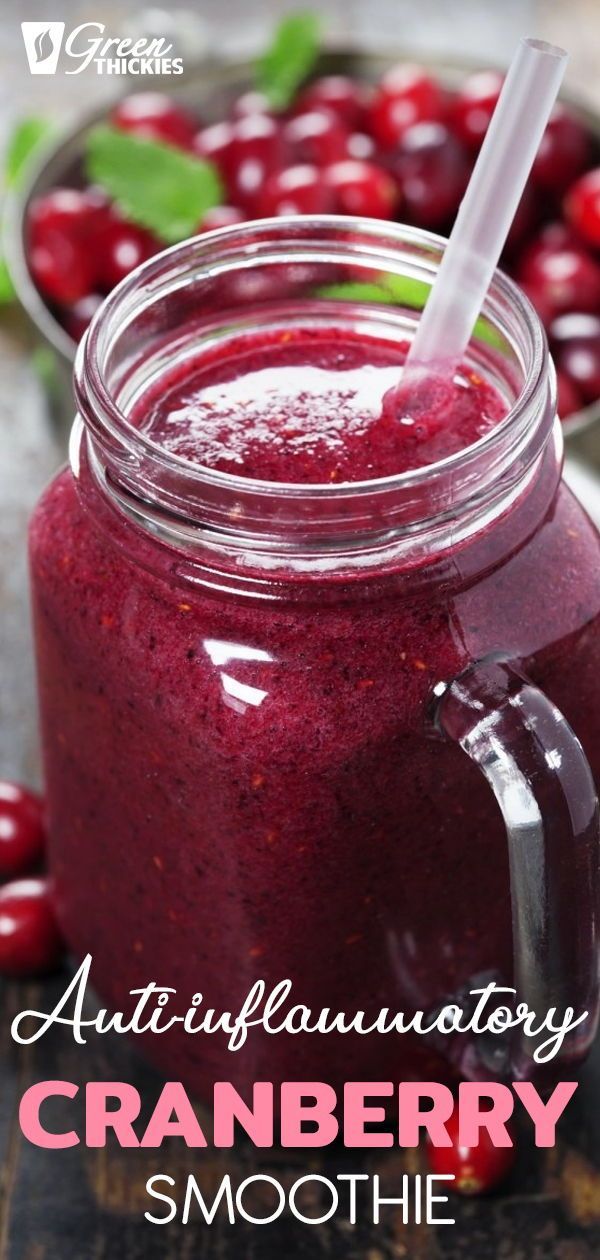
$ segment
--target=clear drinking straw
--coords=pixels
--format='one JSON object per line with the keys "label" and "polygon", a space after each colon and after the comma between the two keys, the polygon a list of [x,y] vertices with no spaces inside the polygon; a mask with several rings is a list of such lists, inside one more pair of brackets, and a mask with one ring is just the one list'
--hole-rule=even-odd
{"label": "clear drinking straw", "polygon": [[416,332],[406,363],[404,376],[405,384],[409,368],[435,366],[437,372],[452,373],[464,354],[481,309],[542,138],[564,74],[567,57],[565,50],[534,39],[522,39],[510,67],[434,283]]}

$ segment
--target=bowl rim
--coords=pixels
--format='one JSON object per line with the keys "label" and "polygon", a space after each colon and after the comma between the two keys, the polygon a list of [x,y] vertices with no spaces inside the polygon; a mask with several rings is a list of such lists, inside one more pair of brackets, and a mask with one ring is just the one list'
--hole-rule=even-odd
{"label": "bowl rim", "polygon": [[[100,106],[86,112],[75,127],[68,117],[39,148],[28,163],[23,177],[6,193],[0,229],[5,260],[18,302],[38,335],[59,357],[63,368],[72,369],[78,344],[62,326],[42,297],[30,274],[26,254],[25,230],[28,207],[45,173],[55,163],[63,165],[80,154],[84,137],[91,127],[105,120],[109,110],[123,95],[122,88]],[[217,87],[247,87],[254,65],[253,58],[224,58],[197,62],[169,91],[176,98],[196,84],[205,94]],[[356,49],[344,44],[330,45],[323,49],[316,66],[317,73],[347,73],[353,68],[371,66],[380,73],[400,60],[415,59],[408,49],[389,53]],[[433,68],[449,82],[472,72],[503,69],[497,64],[432,56],[418,56],[419,63]],[[592,133],[600,139],[600,114],[582,94],[569,88],[559,94],[561,102],[571,106],[582,118]],[[581,432],[600,420],[600,398],[562,421],[566,437]],[[127,79],[127,86],[142,91],[146,85],[132,84]]]}

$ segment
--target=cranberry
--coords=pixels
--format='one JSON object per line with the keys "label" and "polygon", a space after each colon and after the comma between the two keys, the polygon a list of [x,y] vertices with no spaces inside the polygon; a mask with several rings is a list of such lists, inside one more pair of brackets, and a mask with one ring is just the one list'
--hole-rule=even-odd
{"label": "cranberry", "polygon": [[538,206],[536,198],[530,184],[527,184],[525,188],[511,224],[505,245],[505,255],[510,258],[516,253],[531,234],[538,221]]}
{"label": "cranberry", "polygon": [[236,207],[229,205],[221,205],[208,210],[205,214],[197,230],[201,233],[236,225],[246,221],[246,217],[242,211]]}
{"label": "cranberry", "polygon": [[600,397],[600,317],[577,312],[563,316],[553,322],[550,328],[550,337],[559,371],[567,375],[571,383],[585,403],[591,403]]}
{"label": "cranberry", "polygon": [[578,234],[586,241],[600,248],[600,167],[585,173],[573,186],[568,193],[564,205],[566,217]]}
{"label": "cranberry", "polygon": [[553,111],[543,137],[533,166],[532,177],[535,183],[545,191],[562,193],[584,169],[589,156],[589,139],[585,127],[561,104],[557,104]]}
{"label": "cranberry", "polygon": [[369,160],[375,155],[375,144],[371,136],[361,132],[354,132],[348,135],[346,145],[346,157],[359,160]]}
{"label": "cranberry", "polygon": [[559,416],[563,420],[575,413],[581,408],[583,404],[581,396],[572,380],[563,371],[557,371],[557,408]]}
{"label": "cranberry", "polygon": [[260,91],[252,90],[242,94],[234,103],[231,112],[231,116],[234,121],[250,115],[254,115],[259,114],[272,116],[272,112],[270,104],[267,97]]}
{"label": "cranberry", "polygon": [[455,134],[469,149],[477,151],[481,145],[497,103],[503,84],[503,76],[497,71],[484,71],[471,75],[466,79],[450,105],[449,114],[449,122]]}
{"label": "cranberry", "polygon": [[378,143],[385,149],[393,149],[409,129],[419,122],[432,120],[438,121],[443,117],[444,104],[443,95],[436,81],[420,66],[406,63],[396,66],[384,75],[372,101],[369,113],[370,130]]}
{"label": "cranberry", "polygon": [[107,216],[103,226],[96,239],[96,270],[98,282],[103,289],[109,291],[139,265],[161,249],[159,243],[148,231],[126,220],[114,210]]}
{"label": "cranberry", "polygon": [[220,122],[196,132],[191,144],[192,151],[199,157],[215,164],[226,184],[228,183],[231,171],[234,130],[232,125],[226,122]]}
{"label": "cranberry", "polygon": [[478,1145],[470,1147],[459,1144],[459,1112],[457,1106],[445,1126],[453,1144],[448,1147],[434,1147],[428,1139],[427,1154],[430,1169],[436,1175],[451,1175],[456,1178],[451,1187],[460,1194],[470,1196],[489,1192],[503,1181],[514,1166],[515,1158],[515,1147],[495,1147],[492,1143],[487,1129],[481,1128]]}
{"label": "cranberry", "polygon": [[179,147],[188,148],[198,127],[198,122],[183,108],[168,96],[159,92],[138,92],[123,99],[112,112],[111,121],[118,128],[141,137],[170,143]]}
{"label": "cranberry", "polygon": [[69,305],[90,292],[94,283],[93,253],[89,250],[89,241],[97,227],[99,215],[103,213],[104,202],[94,191],[84,192],[73,189],[56,188],[34,200],[29,210],[27,229],[28,237],[28,260],[33,279],[45,296],[60,305]]}
{"label": "cranberry", "polygon": [[394,163],[394,171],[398,179],[402,193],[406,217],[419,226],[434,228],[444,225],[457,210],[468,181],[469,163],[462,147],[442,123],[418,123],[406,131]]}
{"label": "cranberry", "polygon": [[263,115],[248,115],[234,124],[229,173],[229,188],[232,201],[253,212],[262,191],[266,178],[280,166],[283,158],[283,146],[280,126],[274,119]]}
{"label": "cranberry", "polygon": [[532,295],[538,294],[541,305],[551,318],[570,310],[595,311],[600,305],[600,266],[579,247],[568,245],[554,247],[535,241],[525,252],[520,261],[518,272],[518,280],[524,284]]}
{"label": "cranberry", "polygon": [[385,219],[391,219],[398,204],[399,196],[396,185],[389,173],[374,163],[349,159],[335,163],[324,170],[323,176],[335,199],[335,208],[337,212],[352,215]]}
{"label": "cranberry", "polygon": [[80,299],[69,308],[64,317],[65,326],[70,336],[78,342],[84,334],[97,310],[104,300],[102,295],[97,293],[91,293]]}
{"label": "cranberry", "polygon": [[315,109],[309,112],[298,114],[285,125],[283,139],[294,163],[306,163],[324,166],[337,161],[346,156],[349,136],[346,126],[330,111],[323,109]]}
{"label": "cranberry", "polygon": [[32,878],[13,881],[0,889],[0,974],[12,977],[24,977],[47,973],[55,969],[61,960],[64,948],[50,900],[48,882],[45,878]]}
{"label": "cranberry", "polygon": [[42,800],[37,794],[18,784],[6,781],[0,781],[0,879],[10,878],[28,870],[40,860],[44,852],[45,836]]}
{"label": "cranberry", "polygon": [[274,174],[268,179],[260,201],[260,214],[266,217],[284,215],[330,213],[333,209],[333,193],[324,180],[321,172],[313,165],[305,164],[293,166]]}
{"label": "cranberry", "polygon": [[368,90],[364,84],[342,75],[332,75],[319,78],[302,91],[298,99],[297,108],[300,113],[317,109],[325,109],[332,112],[349,128],[361,127],[364,123],[368,98]]}

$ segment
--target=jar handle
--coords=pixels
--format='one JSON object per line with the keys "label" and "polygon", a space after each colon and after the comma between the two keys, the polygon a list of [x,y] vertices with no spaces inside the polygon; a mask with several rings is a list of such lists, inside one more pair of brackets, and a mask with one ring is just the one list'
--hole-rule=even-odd
{"label": "jar handle", "polygon": [[[489,658],[473,664],[449,683],[440,683],[434,690],[434,723],[438,733],[459,744],[488,780],[502,812],[508,838],[513,935],[514,984],[518,1001],[524,1002],[542,1018],[554,1006],[560,1016],[571,1006],[577,1016],[587,1012],[586,1018],[564,1039],[560,1060],[579,1059],[588,1049],[597,1027],[599,999],[598,915],[600,904],[600,861],[598,800],[591,770],[580,743],[559,709],[533,684],[505,661]],[[517,1080],[533,1071],[531,1043],[522,1036],[509,1049],[510,1067]]]}

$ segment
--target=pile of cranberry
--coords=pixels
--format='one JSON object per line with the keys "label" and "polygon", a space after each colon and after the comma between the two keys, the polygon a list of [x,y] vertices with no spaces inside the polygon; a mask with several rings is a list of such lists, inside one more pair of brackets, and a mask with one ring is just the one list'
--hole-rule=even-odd
{"label": "pile of cranberry", "polygon": [[[121,130],[174,145],[216,164],[226,191],[226,202],[208,211],[196,229],[200,233],[253,218],[296,213],[342,213],[401,221],[448,234],[503,83],[499,72],[471,74],[456,93],[448,92],[425,68],[402,63],[386,73],[375,88],[345,76],[322,77],[303,88],[285,114],[274,114],[263,95],[252,90],[236,99],[226,120],[205,127],[182,105],[161,93],[140,93],[123,99],[109,120]],[[504,264],[532,299],[547,329],[559,372],[559,409],[563,418],[600,398],[600,173],[598,145],[578,117],[558,104],[547,129],[507,244]],[[162,247],[150,232],[128,221],[99,188],[55,188],[31,204],[28,226],[29,267],[37,286],[72,337],[78,340],[104,295],[131,270]]]}
{"label": "pile of cranberry", "polygon": [[51,972],[58,966],[63,956],[64,948],[53,910],[47,876],[41,874],[45,848],[44,804],[37,794],[16,783],[0,780],[0,976],[22,978]]}

